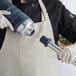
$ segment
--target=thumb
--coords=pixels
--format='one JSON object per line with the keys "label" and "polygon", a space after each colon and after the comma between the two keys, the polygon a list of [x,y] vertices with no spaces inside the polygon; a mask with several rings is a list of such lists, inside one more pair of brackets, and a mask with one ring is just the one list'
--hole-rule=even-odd
{"label": "thumb", "polygon": [[0,10],[0,14],[5,15],[10,15],[11,13],[11,12],[3,10]]}
{"label": "thumb", "polygon": [[6,26],[4,27],[9,27],[11,31],[14,31],[14,29],[12,25],[9,20],[2,15],[3,19],[6,23]]}
{"label": "thumb", "polygon": [[11,31],[14,31],[14,29],[11,23],[7,20],[6,23]]}
{"label": "thumb", "polygon": [[72,64],[76,66],[76,57],[74,57],[71,62]]}

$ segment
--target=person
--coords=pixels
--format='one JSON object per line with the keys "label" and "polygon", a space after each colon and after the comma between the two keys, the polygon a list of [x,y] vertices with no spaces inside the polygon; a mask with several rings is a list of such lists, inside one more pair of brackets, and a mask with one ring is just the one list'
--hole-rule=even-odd
{"label": "person", "polygon": [[[61,59],[63,62],[72,63],[73,59],[75,59],[76,55],[75,57],[76,52],[75,54],[76,44],[74,44],[74,45],[66,47],[64,51],[63,49],[63,52],[61,56],[63,57],[59,57],[63,59]],[[75,5],[75,1],[73,0],[60,0],[71,13],[76,14]],[[76,28],[75,27],[75,29],[76,29]],[[66,51],[66,52],[65,53],[65,51]],[[64,55],[65,55],[65,56],[64,57]],[[72,59],[71,60],[71,58],[72,58]]]}
{"label": "person", "polygon": [[[0,58],[1,62],[0,65],[1,69],[0,72],[2,73],[1,76],[7,76],[5,75],[12,76],[48,76],[52,75],[53,76],[57,76],[56,70],[57,72],[56,61],[56,55],[52,50],[50,54],[50,52],[46,52],[44,47],[41,48],[41,44],[38,43],[38,41],[31,39],[33,40],[26,38],[27,39],[23,38],[19,39],[19,37],[18,37],[13,33],[11,31],[7,31],[7,35],[5,36],[6,30],[6,29],[2,30],[1,29],[0,35],[1,35],[0,37],[3,36],[3,38],[0,39],[1,40],[0,44],[1,42],[1,47],[2,53],[0,53]],[[46,8],[52,25],[53,31],[55,41],[56,45],[59,37],[59,34],[63,35],[66,38],[73,43],[76,42],[76,33],[75,29],[76,27],[75,22],[76,16],[70,13],[65,7],[59,0],[43,0],[44,3]],[[24,12],[28,14],[35,23],[37,23],[41,21],[41,9],[39,4],[37,0],[27,0],[27,2],[21,2],[20,0],[16,1],[17,0],[12,0],[13,4],[15,5]],[[63,53],[63,51],[60,56],[61,60],[67,62],[68,60],[69,62],[68,58],[71,58],[69,55],[67,59],[67,61],[64,59],[66,59],[67,54],[66,56],[63,54],[65,53],[66,55],[66,51],[64,48],[65,52]],[[45,25],[47,29],[46,28],[47,32],[43,31],[45,33],[42,33],[50,36],[52,36],[51,29]],[[7,72],[6,68],[5,70],[6,65],[8,66],[8,70],[10,70],[10,72]],[[11,43],[15,45],[11,46]],[[37,39],[38,36],[34,37]],[[4,58],[3,61],[1,58]],[[3,70],[5,71],[3,74]],[[4,41],[4,43],[3,44],[3,39]],[[5,38],[5,40],[4,40],[4,36]],[[75,48],[75,47],[76,46],[72,47]],[[9,37],[7,36],[10,35]],[[31,45],[32,42],[32,47]],[[4,65],[5,67],[2,66]],[[8,25],[7,27],[9,27]],[[8,42],[8,46],[7,44]],[[38,47],[38,51],[37,49]],[[42,48],[42,52],[41,50]],[[51,61],[52,59],[52,63]],[[21,66],[21,70],[20,68]],[[19,44],[21,45],[18,45]],[[8,47],[5,47],[6,46]],[[15,48],[17,49],[14,49]],[[18,57],[19,56],[21,57]],[[22,60],[19,60],[20,59]],[[16,67],[13,67],[14,66]]]}
{"label": "person", "polygon": [[[76,42],[76,30],[75,32],[76,26],[76,16],[70,12],[70,11],[66,9],[64,5],[58,0],[50,0],[52,1],[47,0],[43,0],[44,3],[47,9],[49,16],[49,17],[51,21],[54,34],[54,36],[56,44],[57,44],[57,42],[59,38],[59,34],[60,34],[70,41],[71,42],[73,43]],[[14,4],[24,12],[25,12],[31,17],[34,22],[39,22],[40,20],[40,13],[41,11],[37,0],[30,1],[30,0],[28,2],[25,0],[23,0],[22,5],[19,0],[18,1],[14,0],[11,1],[13,1],[13,5]],[[64,58],[61,59],[62,61],[67,61],[65,60],[64,59]],[[33,6],[32,7],[28,5],[32,5],[33,3]],[[62,55],[60,55],[60,59],[62,57]],[[31,12],[32,9],[34,12]],[[66,60],[66,56],[65,58]],[[36,11],[38,12],[35,12]],[[32,15],[33,14],[35,15]]]}
{"label": "person", "polygon": [[[75,32],[76,26],[76,15],[73,14],[67,9],[65,7],[61,2],[62,1],[56,0],[43,0],[44,3],[46,7],[50,20],[52,24],[53,32],[56,45],[57,43],[59,38],[59,34],[60,34],[66,38],[68,40],[73,43],[75,43],[76,41],[76,30]],[[41,21],[40,16],[40,14],[41,10],[37,0],[32,0],[34,1],[28,0],[27,1],[26,3],[26,0],[23,0],[22,4],[20,1],[20,0],[19,1],[13,0],[12,0],[14,5],[15,5],[19,8],[24,12],[28,14],[32,19],[34,22],[38,22]],[[63,61],[68,63],[72,62],[71,57],[70,50],[71,52],[70,47],[68,47],[68,53],[65,48],[65,51],[62,51],[62,52],[59,56],[62,62]],[[73,48],[76,48],[74,46],[76,45],[74,45]],[[30,11],[34,10],[33,11],[33,12]]]}

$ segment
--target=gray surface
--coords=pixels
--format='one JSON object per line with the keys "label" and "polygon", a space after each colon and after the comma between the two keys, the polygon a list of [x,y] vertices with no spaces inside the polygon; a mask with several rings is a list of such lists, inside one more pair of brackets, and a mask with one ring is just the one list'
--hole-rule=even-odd
{"label": "gray surface", "polygon": [[74,66],[70,64],[63,63],[59,61],[58,62],[58,68],[59,76],[76,76],[76,66]]}

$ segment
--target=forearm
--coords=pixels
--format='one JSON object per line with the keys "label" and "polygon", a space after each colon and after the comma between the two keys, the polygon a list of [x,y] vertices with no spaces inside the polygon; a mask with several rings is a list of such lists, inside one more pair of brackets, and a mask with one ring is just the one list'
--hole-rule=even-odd
{"label": "forearm", "polygon": [[[60,34],[64,36],[66,38],[73,43],[76,42],[76,20],[75,22],[76,19],[74,19],[76,16],[72,14],[69,10],[67,10],[63,4],[61,4],[63,3],[58,0],[44,0],[44,3],[46,7],[49,17],[51,21],[54,33],[55,39],[59,38],[56,36],[59,34]],[[57,41],[57,40],[56,39],[56,41]]]}
{"label": "forearm", "polygon": [[65,37],[67,39],[73,43],[76,42],[76,16],[73,14],[68,10],[64,7],[64,8],[61,15],[61,19],[59,23],[59,33]]}

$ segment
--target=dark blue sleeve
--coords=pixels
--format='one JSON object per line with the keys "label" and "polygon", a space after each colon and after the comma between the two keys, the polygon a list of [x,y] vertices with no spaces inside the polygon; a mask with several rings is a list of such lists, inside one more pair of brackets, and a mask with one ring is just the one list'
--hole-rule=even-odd
{"label": "dark blue sleeve", "polygon": [[63,3],[58,0],[43,0],[48,12],[50,20],[51,20],[52,25],[55,39],[56,43],[58,41],[59,35],[60,34],[73,43],[76,42],[76,16],[73,14],[67,9],[66,10],[65,6],[62,4]]}
{"label": "dark blue sleeve", "polygon": [[69,10],[64,7],[62,11],[61,16],[59,23],[59,34],[63,35],[64,37],[73,43],[76,42],[76,15],[72,14]]}

